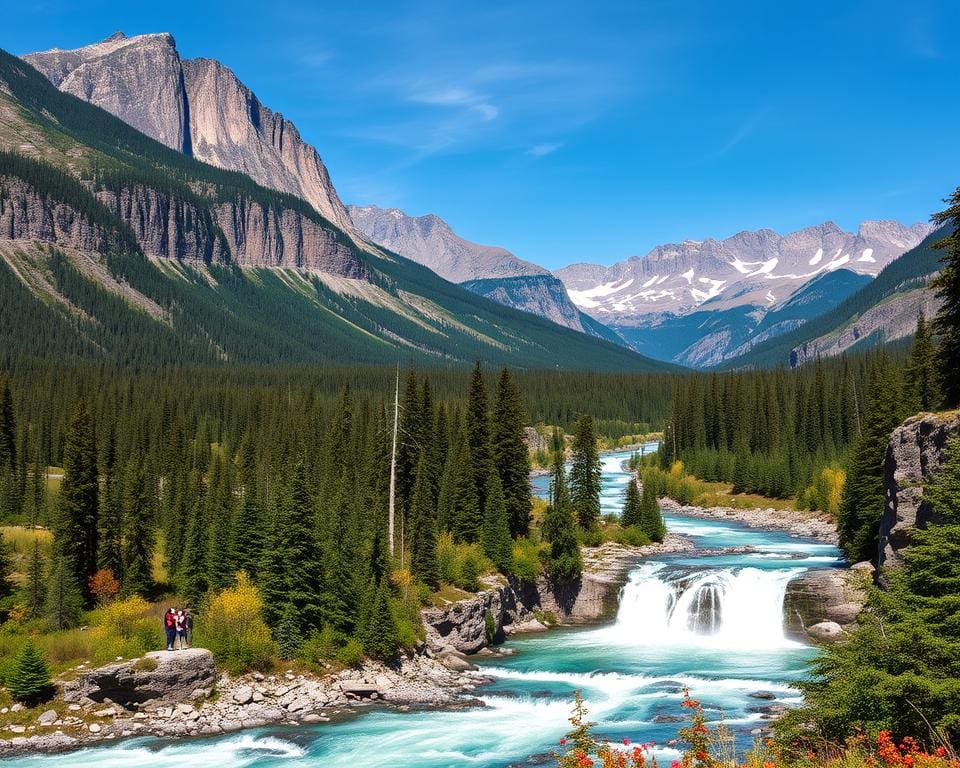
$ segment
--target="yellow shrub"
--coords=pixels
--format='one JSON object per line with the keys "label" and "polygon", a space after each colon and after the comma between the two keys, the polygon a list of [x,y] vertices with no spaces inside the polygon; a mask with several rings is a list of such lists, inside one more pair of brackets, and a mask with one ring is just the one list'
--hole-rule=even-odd
{"label": "yellow shrub", "polygon": [[672,464],[670,468],[670,473],[673,477],[678,478],[683,478],[685,471],[685,467],[683,461],[679,460],[675,460]]}
{"label": "yellow shrub", "polygon": [[275,653],[275,647],[269,630],[262,617],[262,597],[245,572],[239,572],[235,587],[223,590],[205,601],[200,616],[195,619],[196,645],[207,647],[230,672],[239,673],[249,669],[267,666]]}

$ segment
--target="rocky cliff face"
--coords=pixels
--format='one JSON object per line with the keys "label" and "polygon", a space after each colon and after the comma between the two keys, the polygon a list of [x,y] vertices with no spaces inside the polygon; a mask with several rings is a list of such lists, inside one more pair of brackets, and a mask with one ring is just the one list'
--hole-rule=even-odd
{"label": "rocky cliff face", "polygon": [[880,528],[878,562],[880,566],[895,567],[901,564],[901,551],[908,545],[909,531],[939,522],[923,496],[924,486],[939,475],[945,461],[945,448],[948,437],[960,431],[960,412],[945,415],[925,414],[907,420],[892,433],[883,459],[886,505]]}
{"label": "rocky cliff face", "polygon": [[102,251],[111,244],[112,237],[100,227],[93,224],[74,208],[60,202],[48,200],[19,178],[13,177],[0,177],[0,238],[12,240],[40,240],[83,251]]}
{"label": "rocky cliff face", "polygon": [[166,33],[128,37],[118,33],[99,43],[69,51],[55,49],[23,57],[62,90],[103,108],[165,145],[218,167],[243,172],[262,185],[301,197],[332,223],[350,232],[351,221],[331,182],[328,172],[315,148],[304,142],[295,126],[278,113],[269,110],[226,66],[207,59],[181,60],[172,36]]}
{"label": "rocky cliff face", "polygon": [[[224,264],[230,263],[243,267],[288,267],[354,278],[368,278],[367,266],[351,249],[337,239],[336,233],[295,210],[271,207],[257,201],[241,197],[217,203],[213,201],[206,207],[154,188],[133,184],[115,188],[99,188],[96,198],[129,227],[142,251],[149,257]],[[0,178],[0,238],[40,240],[86,252],[104,252],[116,244],[114,235],[90,223],[89,219],[72,207],[37,194],[28,184],[15,177]]]}

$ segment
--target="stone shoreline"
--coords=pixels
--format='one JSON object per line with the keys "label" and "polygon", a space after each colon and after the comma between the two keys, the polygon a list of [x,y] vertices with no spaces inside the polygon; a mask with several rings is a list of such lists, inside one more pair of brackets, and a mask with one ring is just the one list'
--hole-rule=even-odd
{"label": "stone shoreline", "polygon": [[794,536],[811,538],[834,545],[838,543],[835,523],[812,512],[791,509],[714,507],[708,508],[681,504],[672,499],[664,498],[659,501],[661,507],[665,510],[679,515],[707,519],[732,520],[742,523],[752,528],[783,530]]}
{"label": "stone shoreline", "polygon": [[[453,669],[422,653],[413,653],[394,666],[373,662],[325,676],[297,674],[290,671],[276,675],[253,673],[237,677],[215,672],[214,687],[195,689],[182,700],[155,699],[140,705],[129,703],[124,707],[107,697],[96,700],[84,695],[71,702],[69,694],[52,702],[34,726],[6,726],[13,738],[0,739],[0,758],[70,750],[113,743],[129,737],[190,737],[218,735],[245,729],[279,725],[317,724],[352,715],[363,709],[378,705],[396,708],[470,706],[481,704],[469,695],[483,679]],[[172,662],[179,654],[184,663],[213,666],[212,657],[204,648],[170,654]],[[144,658],[158,660],[162,667],[168,652],[155,652]]]}

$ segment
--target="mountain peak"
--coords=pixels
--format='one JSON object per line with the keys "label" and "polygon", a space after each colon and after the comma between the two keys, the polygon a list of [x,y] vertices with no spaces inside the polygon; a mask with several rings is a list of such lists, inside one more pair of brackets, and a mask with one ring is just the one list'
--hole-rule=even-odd
{"label": "mountain peak", "polygon": [[47,51],[22,57],[63,91],[95,104],[169,147],[215,166],[242,172],[264,186],[301,197],[327,219],[350,234],[354,230],[317,150],[304,142],[294,124],[264,106],[224,63],[210,59],[181,59],[172,34],[165,32],[131,36],[119,31],[103,41],[70,51]]}

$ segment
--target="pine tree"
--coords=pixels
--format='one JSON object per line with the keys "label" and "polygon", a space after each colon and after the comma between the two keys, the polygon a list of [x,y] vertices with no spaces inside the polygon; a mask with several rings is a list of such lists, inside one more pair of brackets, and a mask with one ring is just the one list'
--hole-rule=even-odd
{"label": "pine tree", "polygon": [[520,393],[508,370],[504,367],[498,381],[492,423],[492,450],[493,460],[502,486],[512,537],[528,535],[531,509],[531,498],[529,485],[530,459],[524,433],[526,418]]}
{"label": "pine tree", "polygon": [[551,484],[550,503],[545,511],[542,528],[543,539],[550,544],[549,572],[554,581],[563,582],[572,581],[580,576],[582,569],[582,561],[576,536],[574,516],[568,495],[564,455],[558,451],[554,458]]}
{"label": "pine tree", "polygon": [[642,496],[640,503],[640,528],[653,542],[662,542],[666,534],[666,529],[659,506],[655,490],[651,484],[644,484]]}
{"label": "pine tree", "polygon": [[433,589],[439,585],[439,578],[436,555],[437,541],[437,533],[435,515],[430,482],[428,475],[429,468],[425,454],[422,454],[417,466],[411,504],[411,573]]}
{"label": "pine tree", "polygon": [[155,538],[152,510],[153,500],[147,482],[143,454],[138,452],[132,456],[126,467],[124,481],[123,535],[122,552],[122,579],[124,594],[147,596],[153,586],[152,567],[152,557]]}
{"label": "pine tree", "polygon": [[626,498],[620,520],[620,524],[622,528],[626,528],[640,525],[642,520],[641,503],[640,493],[639,493],[636,480],[631,479],[627,487]]}
{"label": "pine tree", "polygon": [[[466,416],[466,428],[478,510],[484,509],[487,480],[492,464],[491,442],[487,392],[479,360],[475,366],[469,386]],[[474,538],[468,540],[474,542]]]}
{"label": "pine tree", "polygon": [[384,576],[372,590],[372,599],[366,614],[366,620],[360,630],[359,637],[367,656],[384,661],[390,661],[396,658],[400,645],[398,628],[390,605],[390,587]]}
{"label": "pine tree", "polygon": [[68,558],[64,556],[60,556],[55,560],[48,584],[48,591],[46,603],[46,610],[51,626],[57,630],[67,629],[77,625],[81,616],[83,605],[83,595],[75,579],[74,571]]}
{"label": "pine tree", "polygon": [[950,232],[934,245],[945,252],[941,260],[942,267],[937,277],[931,282],[931,286],[937,289],[937,295],[943,302],[934,321],[934,330],[939,334],[940,340],[938,357],[940,376],[945,403],[949,407],[960,406],[960,308],[960,187],[945,201],[949,207],[931,217],[936,224],[949,226]]}
{"label": "pine tree", "polygon": [[74,582],[79,585],[85,598],[89,597],[86,587],[88,579],[97,571],[99,499],[99,484],[97,460],[93,434],[93,426],[84,402],[80,399],[71,420],[64,441],[64,474],[59,496],[58,517],[54,532],[55,538],[55,550],[59,555],[67,558]]}
{"label": "pine tree", "polygon": [[510,572],[513,562],[513,543],[510,533],[506,503],[501,485],[499,474],[495,471],[491,471],[488,484],[481,537],[481,543],[485,554],[502,574]]}
{"label": "pine tree", "polygon": [[940,400],[939,379],[936,362],[936,351],[933,343],[931,331],[921,310],[918,316],[913,345],[905,371],[905,393],[909,399],[909,410],[930,411],[937,409]]}
{"label": "pine tree", "polygon": [[588,415],[581,415],[576,422],[572,448],[573,454],[569,480],[570,500],[580,528],[586,531],[594,530],[599,525],[600,507],[601,468],[597,440],[592,417]]}
{"label": "pine tree", "polygon": [[899,383],[885,358],[880,358],[874,367],[866,411],[866,422],[861,436],[854,445],[853,454],[848,467],[837,527],[841,547],[850,561],[872,560],[876,556],[877,538],[885,502],[882,465],[885,450],[891,432],[900,423],[902,406]]}
{"label": "pine tree", "polygon": [[44,560],[41,552],[39,539],[35,539],[33,549],[27,567],[26,581],[23,590],[23,598],[29,614],[33,618],[39,618],[43,613],[46,601],[47,589]]}
{"label": "pine tree", "polygon": [[50,671],[43,656],[34,644],[32,640],[28,639],[15,658],[13,664],[6,681],[9,692],[16,701],[31,706],[35,705],[51,697],[54,691],[51,681]]}
{"label": "pine tree", "polygon": [[307,637],[312,630],[319,630],[324,622],[324,601],[330,597],[324,594],[324,589],[327,584],[324,571],[324,556],[316,536],[313,521],[313,507],[305,463],[301,458],[295,468],[285,511],[283,544],[287,573],[287,599],[294,604],[298,616],[301,633]]}

